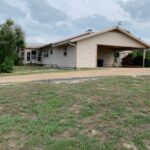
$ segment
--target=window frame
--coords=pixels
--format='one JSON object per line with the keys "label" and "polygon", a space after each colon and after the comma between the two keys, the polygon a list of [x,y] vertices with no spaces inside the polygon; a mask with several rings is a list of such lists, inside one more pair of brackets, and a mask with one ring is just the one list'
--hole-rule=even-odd
{"label": "window frame", "polygon": [[40,49],[38,52],[38,57],[37,58],[38,62],[42,61],[42,51]]}
{"label": "window frame", "polygon": [[[32,50],[31,53],[31,60],[37,60],[37,51],[36,50]],[[34,54],[32,53],[35,52]]]}
{"label": "window frame", "polygon": [[43,52],[43,56],[44,58],[48,58],[49,56],[49,49],[45,49]]}
{"label": "window frame", "polygon": [[68,56],[68,48],[66,47],[64,47],[63,52],[63,56],[66,57]]}
{"label": "window frame", "polygon": [[50,54],[53,55],[53,49],[50,49]]}

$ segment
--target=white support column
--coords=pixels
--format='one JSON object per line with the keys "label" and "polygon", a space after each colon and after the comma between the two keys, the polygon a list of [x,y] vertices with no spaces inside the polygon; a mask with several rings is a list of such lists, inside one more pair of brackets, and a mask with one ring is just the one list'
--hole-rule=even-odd
{"label": "white support column", "polygon": [[143,55],[143,68],[145,68],[145,62],[146,54],[146,50],[144,48]]}

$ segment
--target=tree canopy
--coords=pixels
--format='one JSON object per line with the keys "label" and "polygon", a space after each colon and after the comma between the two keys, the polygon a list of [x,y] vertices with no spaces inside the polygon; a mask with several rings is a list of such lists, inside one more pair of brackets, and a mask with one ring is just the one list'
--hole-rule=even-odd
{"label": "tree canopy", "polygon": [[19,50],[24,48],[25,44],[25,38],[24,33],[20,26],[15,23],[12,19],[9,19],[4,22],[6,23],[0,24],[0,65],[4,63],[5,59],[11,58],[12,60],[15,59],[16,54],[18,54]]}

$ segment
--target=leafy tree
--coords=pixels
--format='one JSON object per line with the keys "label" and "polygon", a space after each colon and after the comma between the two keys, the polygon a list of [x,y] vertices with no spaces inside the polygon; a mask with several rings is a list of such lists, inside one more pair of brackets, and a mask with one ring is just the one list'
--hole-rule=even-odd
{"label": "leafy tree", "polygon": [[[16,57],[18,54],[19,50],[24,48],[25,44],[25,40],[24,33],[19,25],[16,25],[14,21],[10,19],[7,19],[5,23],[0,25],[0,66],[1,68],[2,64],[5,64],[9,65],[9,63],[8,62],[13,62],[15,61]],[[8,60],[8,59],[12,59],[12,61],[9,61]],[[6,64],[5,62],[6,59],[7,61],[7,62]],[[2,69],[0,69],[0,70],[4,70]],[[12,63],[11,64],[12,67]]]}

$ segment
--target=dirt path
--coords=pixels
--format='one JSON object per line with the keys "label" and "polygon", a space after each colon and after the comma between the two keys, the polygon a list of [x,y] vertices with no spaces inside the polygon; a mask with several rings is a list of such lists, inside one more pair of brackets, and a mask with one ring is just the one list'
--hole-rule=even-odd
{"label": "dirt path", "polygon": [[48,80],[55,80],[70,79],[75,78],[98,77],[118,76],[129,76],[146,75],[150,75],[150,68],[105,68],[107,69],[93,70],[78,71],[66,72],[56,72],[39,74],[25,75],[10,76],[4,77],[0,77],[0,84],[14,83],[25,82],[33,81]]}

